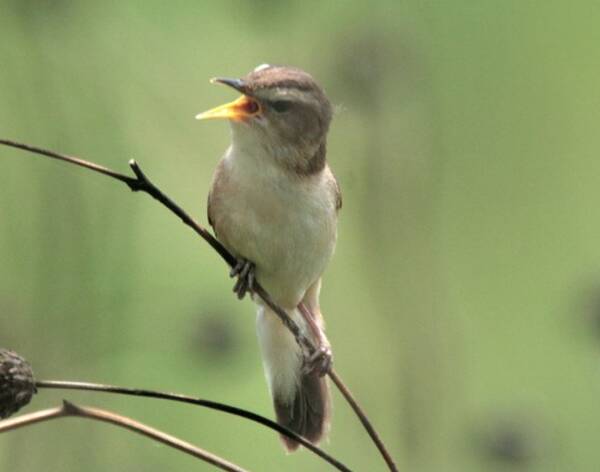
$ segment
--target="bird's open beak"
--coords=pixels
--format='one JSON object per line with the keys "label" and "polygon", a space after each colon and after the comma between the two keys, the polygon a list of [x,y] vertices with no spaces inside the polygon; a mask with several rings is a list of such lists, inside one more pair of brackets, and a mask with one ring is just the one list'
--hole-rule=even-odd
{"label": "bird's open beak", "polygon": [[259,114],[261,110],[258,102],[251,97],[245,94],[245,87],[244,82],[240,79],[214,78],[210,83],[221,83],[229,86],[243,93],[243,95],[234,101],[214,108],[199,114],[195,118],[199,120],[212,119],[228,119],[237,121],[241,121],[248,118]]}

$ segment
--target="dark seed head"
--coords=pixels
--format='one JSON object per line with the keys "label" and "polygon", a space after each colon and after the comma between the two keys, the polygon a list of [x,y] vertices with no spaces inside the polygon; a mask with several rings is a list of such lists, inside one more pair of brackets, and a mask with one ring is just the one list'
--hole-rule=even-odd
{"label": "dark seed head", "polygon": [[0,418],[5,418],[10,416],[29,403],[34,393],[36,393],[35,383],[31,366],[27,361],[16,353],[6,349],[0,348]]}

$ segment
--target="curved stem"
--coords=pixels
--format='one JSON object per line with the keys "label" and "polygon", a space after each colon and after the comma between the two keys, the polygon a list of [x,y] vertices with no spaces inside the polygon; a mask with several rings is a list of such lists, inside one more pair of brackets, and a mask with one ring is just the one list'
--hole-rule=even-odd
{"label": "curved stem", "polygon": [[342,463],[294,432],[265,417],[244,409],[221,403],[192,397],[184,395],[144,389],[138,389],[109,385],[83,382],[52,380],[37,380],[34,385],[39,389],[45,388],[79,390],[119,394],[168,400],[196,405],[219,411],[244,418],[267,427],[295,440],[339,470],[346,472],[350,472],[349,468]]}
{"label": "curved stem", "polygon": [[334,383],[347,402],[351,407],[363,425],[365,429],[377,447],[391,472],[397,472],[398,470],[396,465],[381,439],[369,420],[364,411],[356,401],[348,388],[334,370],[330,369],[328,375]]}
{"label": "curved stem", "polygon": [[66,416],[66,413],[62,407],[58,407],[49,409],[42,410],[8,419],[2,420],[0,422],[0,433],[2,433],[22,427],[60,417]]}
{"label": "curved stem", "polygon": [[[210,245],[225,261],[231,268],[236,262],[236,258],[206,229],[198,223],[178,205],[153,184],[142,171],[138,164],[133,159],[128,163],[137,178],[133,178],[79,158],[0,138],[0,144],[42,155],[71,163],[111,177],[125,183],[133,191],[141,191],[150,195],[182,219],[182,222],[190,227]],[[309,339],[303,335],[297,324],[288,316],[286,312],[273,301],[267,292],[259,283],[255,282],[254,291],[277,315],[294,336],[298,344],[310,354],[315,353],[315,347]],[[386,461],[391,472],[397,472],[397,468],[393,462],[389,453],[362,410],[360,415],[354,405],[358,406],[355,400],[351,397],[346,396],[341,386],[349,393],[347,389],[337,374],[330,370],[328,374],[350,404],[371,438]]]}
{"label": "curved stem", "polygon": [[113,178],[125,183],[131,188],[135,187],[138,179],[133,178],[89,161],[84,160],[74,156],[70,156],[65,154],[52,151],[31,145],[4,139],[0,139],[0,144],[27,151],[80,166],[102,174]]}
{"label": "curved stem", "polygon": [[31,413],[11,419],[0,421],[0,433],[49,420],[72,416],[80,417],[110,423],[128,430],[138,433],[214,465],[223,470],[231,472],[246,472],[246,470],[209,452],[195,446],[187,442],[127,417],[105,410],[95,408],[78,406],[63,400],[63,406]]}

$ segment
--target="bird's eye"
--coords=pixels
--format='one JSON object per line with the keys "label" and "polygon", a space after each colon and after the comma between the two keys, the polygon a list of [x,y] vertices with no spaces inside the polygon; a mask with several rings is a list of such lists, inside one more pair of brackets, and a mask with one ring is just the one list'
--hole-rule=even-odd
{"label": "bird's eye", "polygon": [[278,100],[271,103],[272,108],[273,108],[276,112],[281,113],[288,111],[291,107],[292,106],[292,102],[287,100]]}

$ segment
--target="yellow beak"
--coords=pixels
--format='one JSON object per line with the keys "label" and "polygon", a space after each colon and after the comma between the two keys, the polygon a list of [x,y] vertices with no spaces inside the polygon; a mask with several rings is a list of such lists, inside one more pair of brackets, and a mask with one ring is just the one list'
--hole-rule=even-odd
{"label": "yellow beak", "polygon": [[199,114],[195,118],[199,120],[214,119],[228,119],[238,121],[254,116],[260,113],[260,106],[257,101],[246,95],[243,95],[234,101],[214,108]]}

